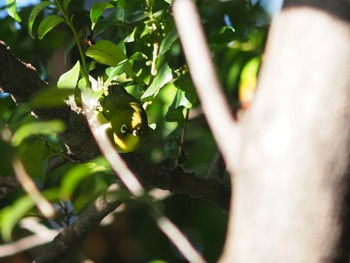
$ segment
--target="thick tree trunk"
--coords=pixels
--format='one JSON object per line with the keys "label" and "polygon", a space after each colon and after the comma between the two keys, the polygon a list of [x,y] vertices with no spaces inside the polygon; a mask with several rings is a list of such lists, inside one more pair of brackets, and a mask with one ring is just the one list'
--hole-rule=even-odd
{"label": "thick tree trunk", "polygon": [[234,188],[228,236],[224,252],[220,262],[256,262],[263,263],[280,262],[289,263],[348,262],[349,236],[349,172],[350,132],[350,2],[346,0],[320,1],[287,1],[283,10],[273,22],[270,34],[256,98],[250,111],[244,119],[238,164],[233,181]]}

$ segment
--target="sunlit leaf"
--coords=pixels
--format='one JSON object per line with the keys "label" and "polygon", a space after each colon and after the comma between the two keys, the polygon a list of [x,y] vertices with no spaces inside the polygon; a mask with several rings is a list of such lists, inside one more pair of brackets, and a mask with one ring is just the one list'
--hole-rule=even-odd
{"label": "sunlit leaf", "polygon": [[61,196],[67,198],[72,195],[72,194],[81,181],[85,178],[94,174],[101,172],[105,172],[109,171],[109,166],[107,162],[106,162],[104,158],[100,158],[98,159],[97,159],[93,162],[77,165],[71,168],[65,175],[63,179],[60,187],[62,191]]}
{"label": "sunlit leaf", "polygon": [[50,15],[41,21],[38,28],[38,38],[41,39],[51,30],[59,24],[63,22],[64,22],[64,20],[61,16],[57,15]]}
{"label": "sunlit leaf", "polygon": [[3,239],[8,242],[11,241],[11,234],[15,226],[21,218],[23,218],[27,213],[30,209],[34,207],[34,201],[28,196],[23,196],[15,201],[15,203],[8,207],[7,207],[1,211],[0,217],[1,233]]}
{"label": "sunlit leaf", "polygon": [[60,77],[57,84],[58,88],[63,88],[74,89],[76,86],[78,81],[80,70],[80,63],[81,62],[77,61],[73,68],[68,71],[62,75]]}
{"label": "sunlit leaf", "polygon": [[112,8],[114,7],[112,3],[108,2],[98,2],[94,4],[90,12],[90,17],[92,24],[91,28],[94,29],[95,25],[99,18],[103,13],[105,10],[106,9]]}
{"label": "sunlit leaf", "polygon": [[94,109],[103,93],[103,90],[99,91],[95,91],[91,89],[82,89],[81,97],[84,104],[88,105],[89,108]]}
{"label": "sunlit leaf", "polygon": [[16,0],[7,0],[7,11],[9,15],[10,16],[16,20],[17,22],[21,22],[21,19],[19,15],[18,14],[17,9],[17,5]]}
{"label": "sunlit leaf", "polygon": [[31,37],[34,38],[35,38],[32,31],[33,29],[33,25],[35,20],[40,12],[45,8],[51,5],[55,5],[52,2],[48,1],[43,1],[36,5],[31,12],[31,13],[28,20],[28,31]]}
{"label": "sunlit leaf", "polygon": [[136,26],[133,30],[124,40],[125,43],[130,43],[135,41],[135,34],[137,30],[137,28]]}
{"label": "sunlit leaf", "polygon": [[149,101],[153,99],[161,88],[166,84],[173,78],[172,74],[172,70],[170,68],[167,64],[164,64],[160,69],[151,84],[142,96],[141,99],[143,101]]}
{"label": "sunlit leaf", "polygon": [[127,60],[125,60],[121,62],[115,67],[107,68],[106,71],[108,78],[105,83],[105,86],[109,86],[110,83],[118,76],[122,74],[125,70],[127,64]]}
{"label": "sunlit leaf", "polygon": [[[86,55],[92,58],[98,62],[102,64],[103,64],[114,67],[118,65],[121,61],[127,60],[127,57],[120,47],[111,41],[105,40],[101,40],[96,42],[94,46],[89,47],[86,53]],[[125,71],[128,75],[132,77],[135,75],[132,71],[130,63],[126,61]]]}
{"label": "sunlit leaf", "polygon": [[119,47],[119,46],[112,42],[108,40],[101,40],[96,42],[94,46],[89,47],[86,53],[86,55],[94,59],[100,63],[110,66],[117,66],[119,62],[123,61],[123,60],[127,59],[126,55],[123,52]]}
{"label": "sunlit leaf", "polygon": [[14,134],[12,138],[12,143],[15,147],[16,146],[20,145],[23,140],[28,137],[35,134],[48,134],[62,132],[64,129],[64,125],[61,121],[57,120],[53,120],[51,121],[32,123],[28,123],[21,126],[19,128]]}

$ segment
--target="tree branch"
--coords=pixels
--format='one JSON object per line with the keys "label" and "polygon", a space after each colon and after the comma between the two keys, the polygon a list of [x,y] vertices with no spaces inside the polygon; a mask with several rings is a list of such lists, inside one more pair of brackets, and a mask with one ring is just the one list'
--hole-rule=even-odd
{"label": "tree branch", "polygon": [[[85,117],[79,107],[73,104],[67,104],[65,107],[35,110],[33,111],[39,118],[43,120],[58,119],[63,121],[66,126],[66,130],[58,136],[66,146],[69,154],[77,160],[82,161],[91,160],[99,154],[99,151],[93,139],[86,122]],[[34,67],[21,61],[12,54],[4,42],[0,41],[0,91],[7,92],[11,94],[15,99],[17,103],[25,103],[29,101],[31,97],[41,90],[47,88],[48,84],[39,78]]]}
{"label": "tree branch", "polygon": [[[321,0],[288,0],[282,12],[275,17],[271,26],[262,68],[260,72],[258,90],[251,108],[245,117],[240,155],[235,177],[235,188],[225,248],[220,263],[243,262],[249,257],[249,262],[281,262],[290,263],[303,262],[314,263],[318,262],[331,263],[349,262],[349,197],[350,115],[350,2],[346,0],[325,1]],[[347,15],[347,21],[342,15],[345,11]]]}
{"label": "tree branch", "polygon": [[193,198],[197,198],[211,202],[215,204],[225,211],[229,211],[230,197],[231,191],[226,188],[224,184],[216,179],[210,179],[198,177],[193,173],[186,172],[180,167],[170,169],[162,167],[147,165],[141,163],[140,161],[133,158],[133,160],[129,159],[129,163],[132,163],[132,168],[134,164],[138,165],[138,173],[142,181],[147,184],[164,190],[168,190],[174,193],[183,194]]}
{"label": "tree branch", "polygon": [[59,262],[68,254],[72,247],[73,247],[80,243],[79,241],[83,240],[91,230],[92,230],[100,223],[102,219],[117,208],[122,202],[118,196],[118,190],[114,189],[110,189],[106,194],[97,198],[95,202],[89,205],[79,216],[76,221],[71,224],[71,225],[64,228],[59,235],[57,235],[51,243],[42,252],[36,259],[34,262],[39,263],[55,262]]}
{"label": "tree branch", "polygon": [[[144,184],[148,184],[163,189],[172,191],[174,193],[180,193],[192,197],[210,201],[227,211],[229,206],[229,191],[221,184],[217,182],[196,177],[193,173],[186,173],[181,168],[169,169],[148,165],[135,154],[126,154],[123,157],[136,174],[140,177]],[[70,104],[65,107],[54,109],[47,109],[39,111],[35,111],[39,118],[46,119],[56,118],[63,121],[66,125],[66,131],[58,136],[66,146],[71,154],[76,160],[81,162],[95,158],[100,152],[91,134],[86,121],[85,115],[83,115],[82,110],[75,105]],[[41,80],[37,75],[34,68],[30,65],[22,62],[11,53],[9,49],[4,43],[0,41],[0,90],[10,93],[13,95],[18,103],[26,102],[37,92],[42,88],[48,87],[47,83]]]}

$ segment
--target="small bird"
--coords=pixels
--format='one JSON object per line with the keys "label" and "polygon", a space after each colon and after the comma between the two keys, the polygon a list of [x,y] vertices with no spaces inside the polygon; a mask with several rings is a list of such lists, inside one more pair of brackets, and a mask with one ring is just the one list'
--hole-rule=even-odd
{"label": "small bird", "polygon": [[147,115],[144,109],[138,100],[130,94],[121,86],[113,84],[108,87],[107,94],[103,95],[100,100],[100,104],[102,109],[102,113],[105,118],[110,124],[110,128],[107,132],[114,143],[118,152],[125,153],[133,151],[139,147],[146,137],[148,130],[148,124]]}

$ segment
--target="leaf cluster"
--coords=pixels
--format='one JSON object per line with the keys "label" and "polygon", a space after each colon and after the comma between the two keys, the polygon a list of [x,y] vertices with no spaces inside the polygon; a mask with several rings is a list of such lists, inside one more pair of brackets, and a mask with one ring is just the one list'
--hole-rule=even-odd
{"label": "leaf cluster", "polygon": [[[64,59],[67,64],[67,71],[61,75],[57,82],[42,90],[26,104],[16,105],[8,94],[0,94],[0,152],[10,153],[0,159],[0,176],[14,175],[11,159],[18,155],[27,172],[47,199],[53,202],[71,202],[77,214],[97,196],[108,188],[115,180],[108,164],[102,156],[83,164],[71,159],[68,151],[56,135],[65,131],[65,124],[57,120],[39,121],[30,112],[34,109],[44,110],[60,107],[68,101],[81,105],[81,91],[89,90],[88,102],[91,108],[98,108],[98,98],[103,94],[103,89],[113,82],[123,86],[143,103],[148,115],[149,123],[153,130],[138,153],[149,162],[170,167],[182,166],[204,176],[216,151],[216,146],[205,120],[201,113],[200,106],[183,53],[172,15],[171,1],[138,0],[134,1],[118,0],[103,2],[96,2],[88,12],[72,1],[66,0],[42,1],[29,9],[17,10],[16,1],[12,0],[7,3],[8,14],[15,19],[33,40],[52,43],[55,34],[62,31],[69,40],[63,41]],[[246,1],[237,1],[215,2],[198,0],[198,5],[208,40],[221,82],[234,111],[249,103],[253,95],[265,40],[268,21],[258,3],[254,5]],[[10,240],[19,220],[28,215],[40,216],[34,202],[28,194],[18,189],[9,198],[13,203],[0,199],[1,206],[6,207],[0,211],[1,235],[6,241]],[[42,63],[41,73],[44,78],[48,77],[49,66]],[[54,52],[58,49],[55,44],[50,52]],[[24,22],[23,15],[29,20]]]}

